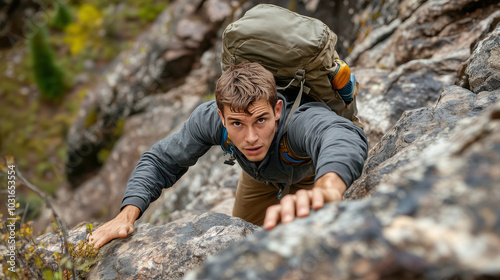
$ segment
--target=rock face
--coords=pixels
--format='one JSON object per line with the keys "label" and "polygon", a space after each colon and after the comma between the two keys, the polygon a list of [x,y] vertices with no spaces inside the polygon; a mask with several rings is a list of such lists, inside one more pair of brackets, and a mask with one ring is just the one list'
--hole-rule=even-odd
{"label": "rock face", "polygon": [[[223,214],[204,214],[192,219],[190,218],[180,220],[161,226],[152,226],[148,224],[141,225],[133,235],[122,240],[114,241],[104,248],[102,253],[107,257],[99,262],[89,275],[88,279],[181,279],[185,273],[191,270],[200,264],[209,256],[217,254],[231,244],[244,238],[259,228],[238,218],[233,218]],[[131,252],[133,252],[133,258],[131,258]]]}
{"label": "rock face", "polygon": [[393,69],[412,60],[421,59],[460,59],[469,57],[471,44],[495,28],[499,15],[498,10],[500,4],[496,1],[490,0],[478,2],[474,0],[438,1],[408,1],[395,0],[382,3],[380,18],[376,18],[373,23],[366,26],[365,37],[359,37],[353,50],[347,59],[350,63],[367,68],[382,68]]}
{"label": "rock face", "polygon": [[[498,38],[500,35],[497,27],[485,40],[478,42],[476,48],[469,59],[461,68],[465,70],[465,74],[457,79],[456,84],[465,87],[475,93],[479,93],[483,91],[492,91],[500,88],[500,61],[497,59],[500,51],[498,44]],[[496,18],[493,19],[497,26],[500,21],[500,11],[499,11]],[[490,28],[495,26],[493,24],[489,24]]]}
{"label": "rock face", "polygon": [[376,69],[363,69],[355,70],[356,75],[360,84],[359,111],[359,116],[365,128],[364,130],[368,137],[370,147],[373,147],[380,139],[395,123],[406,110],[429,106],[435,103],[444,87],[453,84],[456,76],[456,69],[461,65],[458,60],[450,62],[443,62],[427,60],[414,60],[399,67],[393,71]]}
{"label": "rock face", "polygon": [[458,120],[475,116],[482,113],[489,106],[500,98],[500,90],[489,92],[483,92],[477,95],[467,90],[457,86],[452,86],[445,89],[435,106],[405,112],[398,122],[381,140],[370,152],[369,158],[366,162],[362,176],[354,183],[345,195],[345,199],[360,199],[373,192],[379,185],[394,176],[394,170],[411,163],[422,156],[421,154],[426,148],[435,146],[449,137],[450,129],[454,128]]}
{"label": "rock face", "polygon": [[[126,238],[114,240],[100,250],[102,258],[91,270],[88,279],[121,279],[181,279],[185,273],[191,270],[203,262],[208,256],[215,255],[233,243],[242,239],[256,231],[257,227],[240,219],[221,214],[210,213],[191,218],[183,219],[161,226],[154,226],[150,224],[143,224],[136,228],[135,232]],[[47,234],[36,239],[47,244],[46,250],[61,251],[55,234]],[[69,231],[69,241],[75,243],[86,238],[85,226]]]}
{"label": "rock face", "polygon": [[[307,217],[290,224],[280,226],[270,232],[258,232],[215,257],[208,259],[203,266],[187,275],[184,279],[422,279],[448,279],[456,277],[468,279],[480,279],[500,276],[500,210],[498,203],[500,196],[500,89],[495,86],[499,80],[493,75],[492,79],[485,78],[475,86],[479,89],[493,89],[476,93],[457,86],[446,87],[435,106],[406,112],[396,124],[372,150],[363,175],[346,194],[347,201],[331,204]],[[473,53],[491,54],[485,59],[491,64],[484,64],[484,73],[497,73],[496,63],[500,58],[496,52],[500,47],[499,26],[479,43]],[[476,63],[471,55],[467,69]]]}
{"label": "rock face", "polygon": [[[456,84],[468,85],[467,89],[453,85],[444,89],[437,103],[432,107],[417,109],[413,111],[407,111],[399,121],[370,152],[369,158],[366,162],[362,176],[357,180],[346,194],[345,198],[356,199],[364,197],[388,176],[392,176],[394,166],[401,166],[417,157],[423,148],[434,145],[448,135],[448,129],[455,126],[456,122],[461,119],[474,116],[480,113],[486,108],[497,101],[500,88],[498,84],[500,80],[500,33],[499,24],[488,36],[478,43],[472,54],[462,67],[468,75],[457,77]],[[470,79],[474,80],[474,86],[470,86]],[[398,157],[392,157],[398,153]]]}
{"label": "rock face", "polygon": [[[347,60],[361,85],[358,107],[372,146],[363,174],[346,193],[343,202],[329,204],[309,216],[267,232],[222,214],[199,214],[207,211],[230,213],[233,195],[240,169],[223,167],[219,147],[211,151],[173,188],[168,190],[141,218],[152,223],[139,225],[136,232],[126,239],[114,241],[102,248],[103,259],[91,271],[91,279],[177,279],[203,262],[201,266],[187,275],[185,279],[452,279],[482,279],[500,276],[500,187],[500,65],[500,2],[475,0],[433,1],[417,0],[359,1],[351,4],[360,9],[352,15],[352,24],[363,30]],[[96,126],[103,125],[112,110],[125,110],[116,116],[127,117],[123,133],[97,177],[87,180],[73,193],[63,189],[58,194],[63,216],[69,223],[84,220],[108,219],[116,214],[128,177],[140,155],[155,142],[178,128],[178,124],[203,100],[201,96],[210,90],[217,76],[219,43],[214,42],[215,48],[201,48],[200,39],[214,30],[220,34],[228,6],[235,10],[234,17],[238,17],[255,0],[240,4],[218,0],[178,1],[158,19],[158,29],[165,28],[163,16],[181,19],[167,30],[177,30],[175,41],[162,41],[164,59],[150,65],[138,52],[129,54],[137,64],[127,67],[119,61],[105,83],[89,101],[87,109],[100,107]],[[204,51],[188,58],[197,62],[178,79],[180,85],[171,80],[165,88],[141,93],[132,89],[144,82],[149,86],[145,65],[167,69],[186,53],[179,51],[179,45]],[[75,124],[74,132],[86,131],[83,114],[79,124]],[[200,29],[198,18],[211,19],[209,27]],[[326,7],[316,1],[303,1],[307,7]],[[159,53],[148,47],[152,58]],[[256,232],[241,242],[236,241]]]}
{"label": "rock face", "polygon": [[[471,47],[493,30],[500,19],[500,4],[496,1],[386,1],[378,8],[370,4],[362,15],[355,19],[355,25],[361,21],[370,21],[369,14],[378,10],[383,12],[360,33],[367,35],[358,39],[353,50],[346,60],[350,65],[356,65],[354,72],[360,83],[360,91],[358,99],[359,116],[365,127],[365,131],[369,138],[369,143],[372,148],[380,139],[396,122],[404,111],[433,105],[444,88],[455,83],[457,71],[471,54]],[[476,76],[481,71],[474,69]]]}

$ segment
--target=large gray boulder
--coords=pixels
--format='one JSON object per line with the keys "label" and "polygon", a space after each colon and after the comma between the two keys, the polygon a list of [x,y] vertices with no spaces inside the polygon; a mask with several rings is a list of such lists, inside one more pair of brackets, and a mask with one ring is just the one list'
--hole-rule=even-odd
{"label": "large gray boulder", "polygon": [[161,226],[153,226],[146,224],[141,225],[133,235],[122,240],[116,240],[101,249],[104,257],[92,270],[88,279],[139,279],[180,279],[188,272],[203,262],[207,257],[217,254],[231,244],[244,238],[259,228],[238,218],[233,218],[226,215],[213,213],[201,215],[195,218],[188,218],[180,220]]}
{"label": "large gray boulder", "polygon": [[[201,264],[207,257],[217,254],[231,244],[240,240],[258,230],[259,228],[238,218],[234,218],[223,214],[210,213],[183,219],[165,225],[155,226],[148,224],[142,224],[136,228],[134,233],[123,239],[116,239],[101,248],[99,255],[102,259],[90,269],[87,279],[117,280],[130,279],[180,279],[189,271]],[[41,236],[36,241],[45,243],[45,250],[53,252],[61,252],[59,237],[52,233]],[[86,238],[86,226],[74,228],[69,233],[69,242],[74,244]]]}

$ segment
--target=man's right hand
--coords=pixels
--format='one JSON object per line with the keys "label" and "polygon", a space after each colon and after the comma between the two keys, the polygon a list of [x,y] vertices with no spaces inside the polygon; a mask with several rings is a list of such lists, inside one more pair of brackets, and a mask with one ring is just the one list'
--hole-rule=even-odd
{"label": "man's right hand", "polygon": [[127,205],[115,218],[109,221],[100,227],[94,232],[86,237],[89,244],[93,244],[96,249],[101,247],[110,241],[117,238],[124,238],[133,232],[134,232],[134,221],[138,218],[140,214],[140,210],[135,206],[131,205]]}

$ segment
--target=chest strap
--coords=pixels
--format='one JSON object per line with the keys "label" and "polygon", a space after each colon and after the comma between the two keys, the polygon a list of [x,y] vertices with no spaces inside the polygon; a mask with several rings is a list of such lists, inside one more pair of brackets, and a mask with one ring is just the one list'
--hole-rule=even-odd
{"label": "chest strap", "polygon": [[309,164],[313,161],[310,157],[303,157],[293,154],[289,146],[287,135],[286,133],[280,140],[279,153],[282,160],[287,163],[296,166],[301,166]]}

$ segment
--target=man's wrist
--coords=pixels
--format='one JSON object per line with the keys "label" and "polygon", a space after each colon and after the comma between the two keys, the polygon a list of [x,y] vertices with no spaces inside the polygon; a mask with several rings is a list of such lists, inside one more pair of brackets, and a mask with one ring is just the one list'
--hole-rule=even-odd
{"label": "man's wrist", "polygon": [[139,216],[141,211],[140,210],[137,206],[131,205],[126,205],[121,211],[118,216],[122,219],[123,219],[133,224],[135,221]]}
{"label": "man's wrist", "polygon": [[334,172],[329,172],[327,173],[326,173],[316,180],[315,184],[315,188],[316,186],[322,188],[326,190],[333,190],[338,191],[341,197],[343,195],[347,188],[346,184],[338,174]]}

